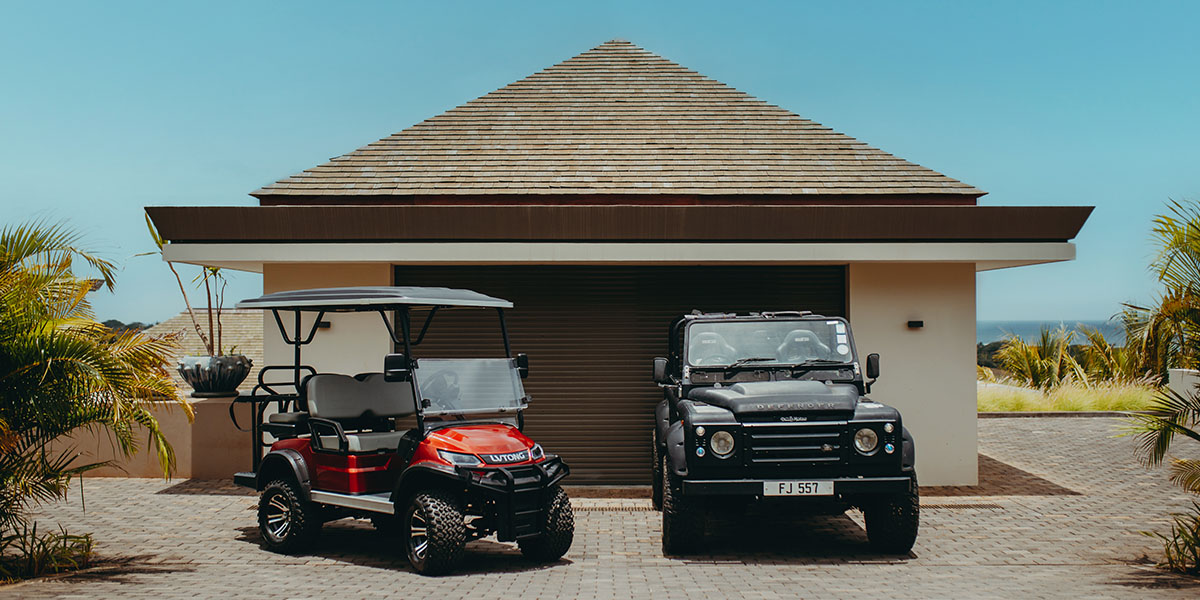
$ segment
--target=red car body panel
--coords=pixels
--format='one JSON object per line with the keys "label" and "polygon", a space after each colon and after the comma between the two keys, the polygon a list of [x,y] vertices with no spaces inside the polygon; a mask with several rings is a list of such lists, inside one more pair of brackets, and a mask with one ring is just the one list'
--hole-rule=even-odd
{"label": "red car body panel", "polygon": [[[308,438],[294,438],[277,441],[271,446],[272,451],[290,449],[300,453],[307,464],[312,466],[315,472],[310,473],[312,486],[316,490],[350,494],[391,492],[404,469],[417,463],[430,462],[445,466],[452,466],[438,455],[437,450],[471,454],[502,454],[529,450],[535,443],[513,426],[502,424],[475,424],[434,430],[418,446],[409,464],[401,464],[395,452],[351,454],[341,454],[332,452],[314,451]],[[523,465],[539,461],[527,460],[505,466]]]}

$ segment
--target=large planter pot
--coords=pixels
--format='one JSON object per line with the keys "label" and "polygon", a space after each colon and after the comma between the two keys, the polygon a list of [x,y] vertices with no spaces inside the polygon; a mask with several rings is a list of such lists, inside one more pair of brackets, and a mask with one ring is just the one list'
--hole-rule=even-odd
{"label": "large planter pot", "polygon": [[192,396],[197,398],[230,396],[236,394],[237,387],[246,379],[252,367],[252,361],[244,355],[227,355],[223,356],[192,356],[182,357],[179,362],[178,371],[182,377],[193,389]]}

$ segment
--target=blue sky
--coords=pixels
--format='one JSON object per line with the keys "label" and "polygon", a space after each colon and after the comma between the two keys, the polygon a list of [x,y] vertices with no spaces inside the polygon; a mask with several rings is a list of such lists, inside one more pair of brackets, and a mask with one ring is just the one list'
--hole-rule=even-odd
{"label": "blue sky", "polygon": [[[1077,241],[1079,260],[1072,262],[979,274],[979,319],[1104,319],[1116,313],[1122,301],[1151,299],[1156,288],[1144,265],[1151,256],[1150,221],[1168,199],[1200,199],[1200,2],[780,2],[691,2],[277,3],[6,3],[0,6],[0,203],[4,225],[28,219],[65,220],[85,233],[92,246],[124,265],[115,294],[98,293],[95,303],[99,317],[157,322],[183,309],[169,272],[155,257],[133,257],[152,249],[141,214],[145,205],[252,205],[251,190],[390,134],[612,38],[622,38],[787,109],[990,192],[981,203],[993,205],[1094,205],[1098,207]],[[231,299],[255,295],[262,285],[258,276],[238,275],[230,286]]]}

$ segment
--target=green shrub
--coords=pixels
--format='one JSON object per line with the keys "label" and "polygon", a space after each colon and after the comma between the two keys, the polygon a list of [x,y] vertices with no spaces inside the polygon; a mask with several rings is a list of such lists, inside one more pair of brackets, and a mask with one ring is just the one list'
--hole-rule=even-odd
{"label": "green shrub", "polygon": [[93,541],[90,535],[72,535],[62,529],[39,535],[36,522],[29,526],[21,526],[11,533],[0,538],[0,579],[7,582],[88,567],[93,557]]}
{"label": "green shrub", "polygon": [[1158,563],[1159,567],[1186,574],[1200,575],[1200,504],[1193,501],[1191,511],[1187,513],[1171,513],[1172,521],[1169,535],[1157,532],[1141,531],[1143,535],[1157,538],[1163,543],[1164,559]]}

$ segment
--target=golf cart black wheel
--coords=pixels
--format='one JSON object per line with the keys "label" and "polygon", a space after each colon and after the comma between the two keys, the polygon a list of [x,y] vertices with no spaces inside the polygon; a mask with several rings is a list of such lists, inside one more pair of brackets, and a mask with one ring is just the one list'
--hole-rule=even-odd
{"label": "golf cart black wheel", "polygon": [[402,517],[407,558],[416,571],[425,575],[438,575],[452,571],[463,558],[466,539],[466,528],[463,509],[457,495],[441,490],[428,490],[414,495],[409,502]]}
{"label": "golf cart black wheel", "polygon": [[657,430],[655,430],[652,436],[652,504],[654,509],[658,511],[662,511],[663,495],[663,475],[661,451],[660,452]]}
{"label": "golf cart black wheel", "polygon": [[662,460],[662,551],[665,556],[678,556],[698,552],[701,548],[704,532],[704,520],[702,510],[694,502],[682,497],[680,479],[673,473],[665,455]]}
{"label": "golf cart black wheel", "polygon": [[551,499],[543,515],[543,533],[536,537],[523,539],[518,542],[519,549],[526,558],[538,562],[553,562],[562,557],[569,549],[573,543],[574,523],[573,513],[568,496],[560,486],[554,485],[549,493]]}
{"label": "golf cart black wheel", "polygon": [[322,524],[317,508],[312,503],[303,500],[297,484],[289,480],[274,480],[265,487],[261,495],[258,510],[259,528],[265,547],[270,550],[281,553],[294,553],[307,547],[319,532]]}
{"label": "golf cart black wheel", "polygon": [[915,542],[919,526],[919,495],[917,481],[915,475],[910,479],[909,489],[904,492],[885,496],[863,507],[868,539],[872,549],[877,552],[889,554],[908,554]]}

